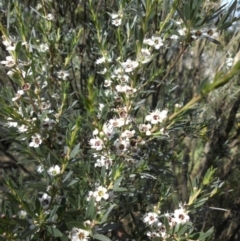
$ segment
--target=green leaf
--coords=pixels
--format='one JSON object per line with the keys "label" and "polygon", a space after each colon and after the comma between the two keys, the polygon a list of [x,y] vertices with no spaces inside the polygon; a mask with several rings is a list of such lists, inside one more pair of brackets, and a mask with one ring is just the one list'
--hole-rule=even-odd
{"label": "green leaf", "polygon": [[122,182],[123,177],[122,176],[118,178],[114,181],[114,185],[113,188],[114,189],[120,186],[121,180]]}
{"label": "green leaf", "polygon": [[118,223],[115,223],[111,222],[113,223],[109,223],[103,226],[102,228],[98,229],[98,232],[100,230],[105,233],[106,232],[112,231],[113,230],[117,228],[122,224]]}
{"label": "green leaf", "polygon": [[187,229],[188,229],[188,225],[184,224],[186,225],[184,225],[181,227],[180,228],[178,232],[176,233],[180,236],[181,236],[186,233]]}
{"label": "green leaf", "polygon": [[86,228],[83,224],[83,222],[79,221],[69,221],[71,222],[67,222],[66,224],[69,230],[72,230],[70,229],[75,228],[86,229]]}
{"label": "green leaf", "polygon": [[70,154],[70,158],[74,158],[78,153],[80,148],[80,143],[78,143],[73,149]]}
{"label": "green leaf", "polygon": [[209,229],[206,233],[201,232],[197,233],[195,233],[188,235],[188,239],[194,240],[205,241],[206,239],[206,238],[210,237],[213,233],[214,232],[214,228]]}
{"label": "green leaf", "polygon": [[59,230],[56,228],[49,226],[47,226],[47,229],[49,233],[55,237],[62,237],[63,235],[60,230]]}
{"label": "green leaf", "polygon": [[61,241],[68,241],[70,239],[64,234],[60,237]]}
{"label": "green leaf", "polygon": [[99,224],[106,222],[107,219],[109,215],[112,210],[116,205],[114,204],[112,204],[105,213],[102,218],[100,223]]}
{"label": "green leaf", "polygon": [[116,192],[124,192],[128,190],[127,188],[121,187],[113,187],[113,190]]}
{"label": "green leaf", "polygon": [[233,24],[230,22],[225,22],[225,23],[221,25],[218,29],[219,30],[223,30],[228,28]]}
{"label": "green leaf", "polygon": [[209,199],[207,198],[202,198],[198,200],[194,203],[193,207],[194,205],[194,208],[200,207],[201,206]]}
{"label": "green leaf", "polygon": [[79,182],[79,179],[77,178],[73,180],[68,184],[67,185],[66,187],[69,187],[73,185],[78,182]]}
{"label": "green leaf", "polygon": [[40,227],[35,227],[35,228],[27,232],[22,235],[21,239],[24,239],[31,236],[37,232],[39,228]]}
{"label": "green leaf", "polygon": [[93,239],[96,239],[102,241],[110,241],[112,240],[107,237],[107,236],[100,234],[95,234],[94,236],[93,234]]}
{"label": "green leaf", "polygon": [[92,199],[90,201],[86,211],[86,214],[87,218],[92,219],[93,219],[96,214],[95,201],[92,197]]}
{"label": "green leaf", "polygon": [[69,179],[73,172],[74,171],[69,171],[65,178],[64,178],[62,182],[64,183],[65,182]]}
{"label": "green leaf", "polygon": [[210,229],[205,233],[201,233],[199,239],[199,240],[203,240],[203,241],[207,238],[213,234],[214,230],[213,226],[211,229]]}

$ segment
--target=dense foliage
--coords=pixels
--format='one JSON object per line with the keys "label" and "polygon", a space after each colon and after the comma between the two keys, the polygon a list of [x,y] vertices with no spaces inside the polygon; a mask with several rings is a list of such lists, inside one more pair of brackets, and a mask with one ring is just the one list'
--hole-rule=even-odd
{"label": "dense foliage", "polygon": [[73,241],[100,240],[238,240],[240,236],[240,227],[237,222],[239,214],[234,213],[238,200],[238,156],[239,138],[238,111],[240,102],[239,87],[239,76],[240,70],[238,20],[234,14],[238,3],[234,0],[230,6],[221,6],[217,1],[197,0],[190,1],[178,0],[131,0],[13,1],[2,1],[1,45],[2,49],[0,104],[0,129],[3,172],[1,178],[0,240],[69,240]]}

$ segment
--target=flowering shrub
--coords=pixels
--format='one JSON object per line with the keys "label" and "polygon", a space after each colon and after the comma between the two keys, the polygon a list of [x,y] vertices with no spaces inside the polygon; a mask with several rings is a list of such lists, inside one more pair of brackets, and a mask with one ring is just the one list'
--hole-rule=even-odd
{"label": "flowering shrub", "polygon": [[[176,132],[188,125],[184,118],[191,112],[195,113],[194,105],[216,89],[226,84],[239,73],[240,66],[238,62],[221,74],[217,73],[215,80],[201,83],[198,92],[188,99],[175,99],[173,92],[176,87],[171,77],[172,71],[186,51],[191,48],[200,38],[219,45],[218,37],[229,25],[229,11],[204,6],[204,1],[170,1],[167,7],[160,1],[155,0],[147,1],[97,1],[93,0],[77,1],[58,3],[50,0],[26,7],[16,0],[7,5],[7,24],[0,26],[6,58],[0,62],[6,69],[10,81],[1,89],[0,104],[1,123],[7,131],[6,139],[12,142],[12,150],[21,160],[21,164],[28,168],[31,174],[27,175],[22,174],[14,178],[4,172],[4,186],[6,190],[2,202],[0,228],[1,238],[5,240],[70,240],[74,241],[99,240],[209,240],[213,232],[212,228],[203,231],[197,230],[194,221],[194,216],[203,204],[217,192],[222,183],[214,175],[216,169],[210,167],[203,177],[191,179],[188,196],[185,200],[176,194],[175,177],[170,165],[176,157],[167,147],[172,141]],[[217,24],[216,19],[222,11],[225,14]],[[150,98],[155,99],[150,106]]]}

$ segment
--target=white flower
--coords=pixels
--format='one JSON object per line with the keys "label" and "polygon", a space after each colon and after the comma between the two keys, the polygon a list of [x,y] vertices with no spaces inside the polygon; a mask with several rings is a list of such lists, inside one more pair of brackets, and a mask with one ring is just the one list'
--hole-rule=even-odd
{"label": "white flower", "polygon": [[166,235],[166,229],[164,225],[160,222],[155,223],[157,224],[153,224],[157,227],[156,228],[161,236],[161,237],[165,237]]}
{"label": "white flower", "polygon": [[148,231],[147,234],[148,237],[150,237],[150,239],[153,239],[161,236],[160,235],[158,232],[154,231]]}
{"label": "white flower", "polygon": [[12,101],[16,101],[16,100],[20,99],[20,98],[24,93],[24,91],[22,90],[18,90],[15,96],[15,97],[12,98]]}
{"label": "white flower", "polygon": [[89,237],[89,232],[85,230],[78,228],[73,228],[70,233],[69,236],[69,237],[71,240],[72,241],[88,241]]}
{"label": "white flower", "polygon": [[38,167],[37,165],[37,171],[38,173],[42,173],[44,170],[44,169],[43,165],[39,165]]}
{"label": "white flower", "polygon": [[97,72],[98,74],[102,74],[103,75],[107,73],[107,68],[105,68],[101,71]]}
{"label": "white flower", "polygon": [[199,39],[206,38],[210,40],[213,39],[217,38],[219,34],[218,33],[216,30],[216,28],[212,28],[214,29],[208,29],[192,30],[191,33],[191,37],[195,39]]}
{"label": "white flower", "polygon": [[170,38],[171,39],[175,40],[180,38],[179,37],[178,35],[171,35]]}
{"label": "white flower", "polygon": [[157,222],[158,222],[158,216],[157,214],[152,212],[150,212],[146,213],[143,217],[143,222],[147,224],[148,225],[152,225]]}
{"label": "white flower", "polygon": [[161,128],[160,131],[161,134],[166,136],[169,137],[169,135],[167,131],[165,130],[167,129]]}
{"label": "white flower", "polygon": [[104,63],[108,63],[112,62],[112,59],[111,58],[103,57],[105,56],[101,57],[96,60],[96,64],[98,65]]}
{"label": "white flower", "polygon": [[10,67],[10,68],[14,66],[15,65],[15,61],[12,56],[7,56],[5,61],[1,61],[0,63],[6,66],[6,67]]}
{"label": "white flower", "polygon": [[173,106],[178,109],[182,107],[182,103],[177,103]]}
{"label": "white flower", "polygon": [[174,217],[168,213],[167,212],[164,216],[168,219],[168,223],[170,227],[173,227],[176,223]]}
{"label": "white flower", "polygon": [[41,52],[47,52],[49,50],[49,46],[46,44],[42,43],[41,45],[40,43],[39,50]]}
{"label": "white flower", "polygon": [[22,210],[20,210],[20,212],[19,210],[17,214],[20,219],[25,219],[27,215],[26,211]]}
{"label": "white flower", "polygon": [[153,46],[154,44],[153,40],[149,38],[148,39],[144,38],[143,43],[150,46]]}
{"label": "white flower", "polygon": [[18,72],[14,70],[9,70],[7,73],[8,76],[11,77],[12,77],[16,74],[18,74]]}
{"label": "white flower", "polygon": [[101,156],[100,159],[97,159],[95,165],[95,167],[104,167],[104,165],[106,169],[109,169],[110,166],[112,166],[112,159],[108,158],[104,157],[106,156]]}
{"label": "white flower", "polygon": [[130,147],[130,143],[129,140],[122,140],[116,139],[113,144],[116,148],[116,154],[120,156],[121,155],[128,151]]}
{"label": "white flower", "polygon": [[118,19],[113,19],[112,22],[113,25],[117,26],[117,27],[121,25],[122,21],[122,19],[120,18],[116,18]]}
{"label": "white flower", "polygon": [[151,124],[155,124],[163,122],[167,117],[167,115],[168,111],[166,110],[161,111],[157,109],[157,110],[154,111],[149,114],[151,115],[147,115],[145,119],[147,119],[145,120],[151,122]]}
{"label": "white flower", "polygon": [[51,105],[50,101],[46,101],[48,102],[44,101],[42,102],[41,103],[41,108],[42,110],[46,110],[50,108],[51,106]]}
{"label": "white flower", "polygon": [[163,43],[161,37],[156,36],[152,36],[152,39],[154,44],[153,45],[155,49],[159,49],[162,45],[163,47]]}
{"label": "white flower", "polygon": [[150,45],[148,46],[152,46],[156,49],[160,49],[159,48],[164,45],[162,40],[161,37],[157,36],[155,36],[155,35],[150,38],[152,39],[144,39],[143,42],[145,44]]}
{"label": "white flower", "polygon": [[38,134],[34,134],[36,135],[32,136],[32,140],[29,144],[30,147],[34,147],[35,148],[40,147],[38,146],[42,144],[42,140],[40,135]]}
{"label": "white flower", "polygon": [[36,7],[36,10],[40,10],[42,7],[42,6],[39,2]]}
{"label": "white flower", "polygon": [[112,23],[113,25],[117,26],[117,27],[121,25],[122,21],[122,19],[120,15],[118,14],[113,13],[112,15],[111,13]]}
{"label": "white flower", "polygon": [[45,18],[50,21],[53,21],[54,19],[54,15],[52,14],[47,14],[47,16]]}
{"label": "white flower", "polygon": [[10,40],[5,40],[1,42],[6,46],[6,50],[9,51],[15,51],[16,45],[17,44]]}
{"label": "white flower", "polygon": [[226,62],[227,67],[232,67],[233,63],[234,63],[234,59],[232,58],[228,58],[227,57]]}
{"label": "white flower", "polygon": [[99,134],[99,130],[97,129],[95,129],[92,134],[94,135],[94,136]]}
{"label": "white flower", "polygon": [[126,87],[126,91],[125,92],[127,96],[129,96],[136,92],[138,90],[135,88],[133,88],[127,85],[124,87]]}
{"label": "white flower", "polygon": [[24,125],[21,125],[18,129],[19,132],[22,133],[29,131],[28,130],[28,126],[23,124]]}
{"label": "white flower", "polygon": [[59,174],[60,174],[61,170],[59,166],[57,165],[50,167],[47,172],[49,172],[47,173],[51,176],[55,176]]}
{"label": "white flower", "polygon": [[56,121],[48,118],[45,118],[42,123],[42,128],[46,130],[52,130],[56,123]]}
{"label": "white flower", "polygon": [[110,87],[112,83],[112,81],[111,80],[107,80],[107,78],[104,82],[104,87]]}
{"label": "white flower", "polygon": [[129,76],[125,74],[119,74],[118,76],[117,74],[117,79],[123,84],[130,82],[129,81]]}
{"label": "white flower", "polygon": [[107,193],[107,189],[105,187],[101,186],[97,187],[97,188],[95,192],[93,192],[92,196],[94,197],[97,202],[101,201],[101,199],[103,199],[107,200],[109,198],[109,194]]}
{"label": "white flower", "polygon": [[181,207],[181,208],[175,210],[174,213],[174,220],[177,224],[179,223],[183,224],[190,220],[190,219],[185,210]]}
{"label": "white flower", "polygon": [[[44,88],[48,86],[48,82],[46,81],[45,80],[42,84],[41,88],[43,89]],[[54,96],[53,95],[53,97],[54,97]]]}
{"label": "white flower", "polygon": [[96,151],[102,150],[103,146],[103,141],[98,137],[90,139],[89,144],[90,142],[91,148],[98,150]]}
{"label": "white flower", "polygon": [[99,106],[99,108],[98,108],[101,113],[102,111],[105,106],[104,104],[100,103]]}
{"label": "white flower", "polygon": [[151,60],[150,56],[151,58],[151,51],[150,53],[149,49],[145,48],[142,48],[141,51],[140,58],[139,56],[139,61],[143,64],[147,63]]}
{"label": "white flower", "polygon": [[128,73],[134,71],[138,66],[139,65],[137,61],[133,61],[129,59],[128,58],[126,62],[122,62],[121,65],[125,72]]}
{"label": "white flower", "polygon": [[22,85],[22,90],[26,91],[30,89],[31,88],[31,84],[27,83],[24,83],[23,87]]}
{"label": "white flower", "polygon": [[98,65],[104,63],[105,61],[105,57],[100,57],[102,58],[98,58],[96,61],[97,66]]}
{"label": "white flower", "polygon": [[117,92],[124,93],[128,96],[129,96],[137,91],[136,89],[131,87],[128,85],[117,85],[116,88]]}
{"label": "white flower", "polygon": [[62,71],[57,72],[57,75],[59,79],[61,79],[65,80],[69,77],[69,73],[66,71],[60,70]]}
{"label": "white flower", "polygon": [[109,122],[109,128],[111,125],[111,128],[122,127],[125,123],[125,119],[123,118],[113,118],[115,119],[110,119]]}
{"label": "white flower", "polygon": [[8,118],[7,121],[8,121],[7,124],[8,127],[17,127],[18,126],[18,122],[12,121],[13,119],[12,118]]}
{"label": "white flower", "polygon": [[152,128],[151,124],[140,124],[139,127],[140,132],[146,132],[144,133],[148,136],[151,135],[151,128]]}
{"label": "white flower", "polygon": [[43,193],[41,197],[39,198],[38,198],[40,202],[41,206],[42,204],[43,209],[47,209],[48,208],[51,201],[51,195],[50,197],[47,193]]}
{"label": "white flower", "polygon": [[111,13],[111,18],[114,19],[118,18],[119,16],[119,14],[113,13],[112,15]]}
{"label": "white flower", "polygon": [[133,137],[135,133],[135,130],[129,131],[131,130],[125,130],[125,131],[121,133],[121,139],[128,139]]}
{"label": "white flower", "polygon": [[108,137],[106,138],[112,139],[117,132],[116,128],[114,127],[110,124],[105,123],[103,126],[103,130],[104,134]]}

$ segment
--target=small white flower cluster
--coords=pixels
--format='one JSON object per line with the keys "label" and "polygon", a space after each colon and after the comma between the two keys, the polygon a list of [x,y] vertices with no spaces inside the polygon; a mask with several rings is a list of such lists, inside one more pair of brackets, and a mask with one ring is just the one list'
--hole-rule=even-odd
{"label": "small white flower cluster", "polygon": [[6,56],[6,60],[0,62],[1,64],[5,65],[5,66],[10,68],[14,66],[15,66],[16,62],[16,60],[11,56]]}
{"label": "small white flower cluster", "polygon": [[47,172],[50,176],[55,176],[61,173],[61,170],[59,166],[57,165],[50,167]]}
{"label": "small white flower cluster", "polygon": [[57,76],[58,78],[63,80],[67,80],[69,76],[69,73],[67,71],[61,70],[57,72]]}
{"label": "small white flower cluster", "polygon": [[53,14],[50,13],[45,16],[45,17],[48,21],[52,21],[56,19],[55,18]]}
{"label": "small white flower cluster", "polygon": [[94,192],[92,191],[89,192],[87,200],[90,201],[92,197],[93,199],[94,197],[95,202],[97,202],[97,203],[101,201],[102,199],[107,200],[109,197],[108,191],[105,187],[101,186],[98,186]]}
{"label": "small white flower cluster", "polygon": [[154,125],[155,124],[162,123],[167,117],[168,110],[167,112],[167,110],[163,110],[161,111],[157,109],[156,110],[152,112],[148,115],[145,117],[146,121],[152,122],[150,123]]}
{"label": "small white flower cluster", "polygon": [[145,64],[151,61],[152,56],[151,51],[147,48],[142,48],[139,56],[138,57],[138,62],[143,63],[141,64]]}
{"label": "small white flower cluster", "polygon": [[[3,36],[3,42],[9,54],[4,61],[1,61],[1,64],[5,65],[7,68],[11,68],[7,73],[8,76],[15,81],[17,79],[21,81],[22,85],[21,89],[17,90],[17,92],[13,98],[12,96],[12,100],[18,108],[17,112],[21,117],[14,120],[12,117],[7,118],[7,126],[17,128],[17,131],[22,134],[21,140],[25,141],[29,139],[29,145],[30,147],[37,148],[42,144],[44,139],[49,135],[49,131],[52,131],[56,124],[56,118],[54,115],[54,110],[51,109],[51,103],[48,96],[46,96],[46,91],[42,91],[48,84],[46,80],[41,80],[44,75],[43,72],[47,72],[47,65],[45,70],[37,68],[36,67],[34,72],[37,83],[33,85],[30,81],[33,77],[33,72],[31,66],[31,61],[27,62],[16,58],[20,55],[15,54],[17,41],[16,38],[12,37],[7,38]],[[29,96],[32,90],[37,98],[32,98],[31,104],[23,110],[20,104],[15,102],[20,102],[24,97],[24,100],[29,101]],[[31,45],[33,49],[37,49],[41,52],[46,52],[49,48],[47,44],[43,43],[39,45]],[[69,77],[69,72],[61,70],[57,74],[58,78],[65,80]],[[56,103],[61,103],[61,100],[56,97],[57,93],[51,96],[51,100],[56,99]],[[25,46],[29,51],[29,45],[25,43],[22,43],[22,46]],[[30,141],[29,138],[29,132],[31,135]],[[42,118],[42,114],[44,114],[45,118]]]}
{"label": "small white flower cluster", "polygon": [[[190,32],[192,40],[201,39],[205,39],[203,38],[210,40],[210,41],[214,41],[214,39],[218,38],[219,34],[216,28],[214,27],[210,28],[209,26],[209,28],[195,29],[191,30]],[[183,37],[186,36],[188,31],[187,30],[184,26],[183,28],[178,29],[177,31],[179,35],[173,35],[169,38],[174,39],[179,39],[179,37]],[[178,23],[178,25],[182,25],[182,23]]]}
{"label": "small white flower cluster", "polygon": [[68,236],[71,241],[88,241],[90,233],[88,231],[78,228],[73,228],[70,232]]}
{"label": "small white flower cluster", "polygon": [[[43,209],[46,210],[48,209],[51,202],[52,202],[53,205],[58,204],[56,205],[60,205],[61,202],[63,198],[63,196],[58,195],[58,194],[54,196],[53,201],[52,198],[48,193],[40,192],[39,195],[38,199]],[[47,191],[50,191],[52,187],[53,186],[49,186],[47,189]]]}
{"label": "small white flower cluster", "polygon": [[164,45],[163,42],[162,38],[159,36],[154,35],[150,38],[144,38],[143,43],[152,47],[157,50],[161,48],[160,47]]}
{"label": "small white flower cluster", "polygon": [[122,23],[122,18],[121,14],[118,14],[114,13],[112,14],[111,15],[112,21],[112,25],[116,26],[117,27],[121,25]]}
{"label": "small white flower cluster", "polygon": [[102,156],[101,156],[93,155],[99,159],[96,159],[95,167],[105,167],[107,170],[110,169],[111,165],[112,167],[112,161],[113,161],[110,157]]}
{"label": "small white flower cluster", "polygon": [[98,65],[106,63],[111,63],[112,62],[112,58],[104,56],[102,57],[101,57],[96,60],[96,64]]}
{"label": "small white flower cluster", "polygon": [[35,148],[39,147],[42,143],[42,139],[40,135],[41,134],[36,134],[31,137],[32,139],[30,143],[29,144],[30,147],[34,147]]}
{"label": "small white flower cluster", "polygon": [[148,227],[149,225],[151,230],[147,232],[147,236],[152,239],[158,237],[162,237],[162,238],[166,236],[166,230],[164,226],[159,220],[158,214],[153,212],[147,212],[143,217],[143,221]]}
{"label": "small white flower cluster", "polygon": [[19,210],[17,214],[20,219],[26,219],[27,215],[27,212],[23,210],[20,210],[20,212]]}
{"label": "small white flower cluster", "polygon": [[[159,221],[159,216],[157,213],[153,212],[148,212],[143,216],[142,221],[148,226],[150,230],[147,232],[147,236],[152,239],[156,237],[159,237],[166,238],[166,229],[164,225]],[[166,219],[167,218],[170,229],[171,228],[178,224],[184,224],[190,221],[190,219],[185,209],[181,206],[180,207],[180,208],[175,210],[173,214],[171,216],[169,213],[165,214]]]}
{"label": "small white flower cluster", "polygon": [[51,195],[50,197],[47,193],[43,193],[41,196],[41,197],[38,198],[41,205],[44,210],[47,209],[48,209],[49,205],[51,201]]}

